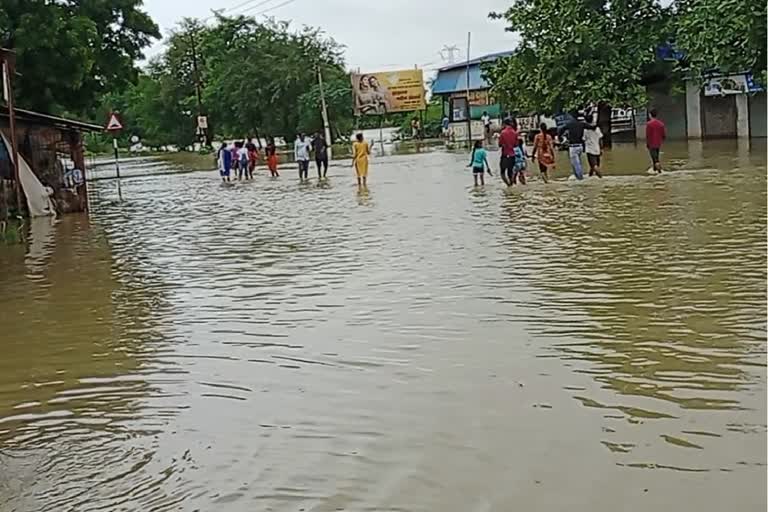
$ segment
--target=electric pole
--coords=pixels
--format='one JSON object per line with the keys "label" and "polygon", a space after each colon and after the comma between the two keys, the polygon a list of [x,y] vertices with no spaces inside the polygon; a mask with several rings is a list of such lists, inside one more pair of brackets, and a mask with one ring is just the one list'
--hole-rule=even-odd
{"label": "electric pole", "polygon": [[193,76],[195,87],[197,103],[198,118],[196,123],[198,132],[203,135],[206,147],[211,145],[210,135],[206,118],[204,126],[201,126],[200,120],[204,115],[202,99],[202,88],[199,69],[194,27],[190,27],[190,39],[192,56]]}
{"label": "electric pole", "polygon": [[321,71],[319,66],[317,66],[318,81],[321,101],[322,113],[321,111],[323,122],[326,141],[328,145],[328,160],[332,159],[332,152],[331,148],[332,142],[326,103],[324,92],[323,80]]}

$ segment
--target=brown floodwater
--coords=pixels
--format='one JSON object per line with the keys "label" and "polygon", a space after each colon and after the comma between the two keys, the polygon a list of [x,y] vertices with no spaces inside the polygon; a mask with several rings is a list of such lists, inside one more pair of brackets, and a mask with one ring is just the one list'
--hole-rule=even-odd
{"label": "brown floodwater", "polygon": [[766,171],[765,142],[669,144],[663,155],[671,173],[647,177],[648,160],[642,148],[619,146],[605,156],[606,179],[576,183],[561,179],[505,192],[495,176],[484,189],[473,189],[464,154],[436,152],[373,158],[369,192],[357,192],[348,162],[334,162],[328,183],[299,185],[291,167],[276,181],[259,172],[256,182],[224,188],[210,172],[166,174],[180,169],[155,160],[126,161],[121,203],[111,178],[91,183],[93,214],[32,223],[27,244],[0,247],[0,511],[457,511],[763,511],[766,506]]}

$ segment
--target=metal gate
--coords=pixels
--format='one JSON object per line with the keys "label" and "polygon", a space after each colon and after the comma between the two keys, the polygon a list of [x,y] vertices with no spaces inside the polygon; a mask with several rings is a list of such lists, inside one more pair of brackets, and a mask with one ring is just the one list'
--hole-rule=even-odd
{"label": "metal gate", "polygon": [[702,132],[704,138],[735,138],[737,133],[737,114],[736,99],[734,95],[722,96],[701,96]]}

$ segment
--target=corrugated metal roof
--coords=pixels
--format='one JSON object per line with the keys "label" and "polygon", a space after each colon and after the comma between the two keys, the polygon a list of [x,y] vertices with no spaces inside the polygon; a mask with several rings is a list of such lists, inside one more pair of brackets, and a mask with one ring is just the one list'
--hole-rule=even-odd
{"label": "corrugated metal roof", "polygon": [[[20,121],[26,121],[48,126],[55,126],[60,128],[73,129],[84,131],[103,131],[104,127],[85,122],[74,120],[59,117],[18,108],[14,108],[16,118]],[[0,110],[0,116],[8,118],[8,110]]]}
{"label": "corrugated metal roof", "polygon": [[[508,50],[506,51],[496,52],[484,55],[470,60],[469,63],[470,66],[476,65],[485,62],[493,61],[503,57],[511,56],[514,51]],[[438,68],[438,72],[452,69],[457,68],[462,68],[466,69],[467,65],[466,61],[443,66],[445,67]]]}
{"label": "corrugated metal roof", "polygon": [[437,75],[432,84],[432,94],[447,94],[467,90],[467,67],[469,67],[469,90],[480,90],[489,88],[490,84],[482,77],[481,63],[491,62],[503,57],[511,55],[512,51],[506,51],[485,55],[471,60],[467,62],[449,65],[439,69]]}
{"label": "corrugated metal roof", "polygon": [[[446,94],[454,92],[463,91],[467,90],[467,70],[465,66],[464,68],[454,68],[444,71],[440,71],[432,84],[432,94]],[[487,89],[491,86],[483,79],[481,70],[479,65],[469,67],[469,90]]]}

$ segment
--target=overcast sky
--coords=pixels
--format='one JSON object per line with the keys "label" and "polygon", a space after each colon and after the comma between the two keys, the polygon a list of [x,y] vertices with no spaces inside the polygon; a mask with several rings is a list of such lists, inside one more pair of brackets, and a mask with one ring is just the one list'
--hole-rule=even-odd
{"label": "overcast sky", "polygon": [[[295,26],[308,25],[319,27],[346,47],[345,54],[347,67],[369,72],[412,67],[416,64],[428,71],[444,64],[439,52],[444,45],[457,45],[460,49],[459,59],[464,59],[468,32],[472,33],[471,56],[476,57],[488,53],[512,49],[514,45],[514,36],[504,31],[504,22],[487,19],[490,11],[503,11],[511,4],[511,0],[391,0],[370,1],[346,0],[144,0],[145,9],[160,26],[164,35],[183,17],[205,18],[211,16],[211,9],[228,9],[225,14],[241,14],[273,17],[283,20],[292,20]],[[148,57],[158,53],[162,47],[160,42],[147,51]]]}

